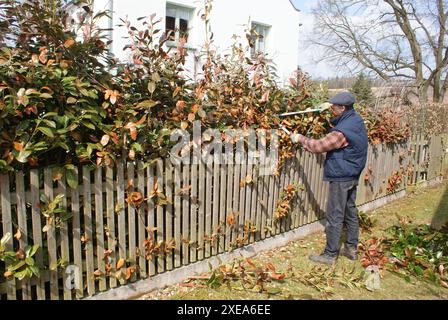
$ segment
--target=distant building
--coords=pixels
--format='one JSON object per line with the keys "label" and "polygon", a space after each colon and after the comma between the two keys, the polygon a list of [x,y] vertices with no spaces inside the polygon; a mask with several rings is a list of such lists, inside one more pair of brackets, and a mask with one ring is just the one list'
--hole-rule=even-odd
{"label": "distant building", "polygon": [[[212,30],[214,34],[214,44],[222,54],[233,44],[232,35],[240,35],[242,43],[246,43],[244,30],[249,26],[255,29],[264,37],[256,40],[254,51],[265,52],[275,65],[280,79],[284,80],[297,68],[299,53],[299,14],[289,0],[214,0],[210,20]],[[139,26],[138,18],[154,14],[163,21],[159,24],[160,29],[175,30],[173,38],[167,45],[175,46],[181,34],[188,33],[188,41],[186,45],[189,55],[187,67],[193,78],[200,70],[197,57],[205,40],[205,26],[198,13],[205,3],[201,0],[178,0],[174,1],[158,0],[95,0],[95,10],[102,10],[107,9],[113,12],[111,20],[104,22],[104,26],[113,27],[114,31],[110,33],[113,41],[112,52],[120,59],[126,58],[123,48],[126,44],[126,29],[115,27],[122,23],[120,18],[128,18],[133,25]]]}

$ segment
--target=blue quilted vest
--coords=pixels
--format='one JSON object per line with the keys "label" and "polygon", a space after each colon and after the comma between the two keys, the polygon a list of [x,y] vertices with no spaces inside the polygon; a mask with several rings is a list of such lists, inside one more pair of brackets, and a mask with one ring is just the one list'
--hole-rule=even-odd
{"label": "blue quilted vest", "polygon": [[343,133],[349,143],[346,147],[328,152],[326,156],[324,167],[324,181],[337,181],[341,182],[357,180],[359,179],[360,175],[366,164],[368,147],[368,140],[367,131],[363,120],[359,114],[354,109],[350,109],[337,118],[332,120],[333,127],[330,132],[333,131],[339,131]]}

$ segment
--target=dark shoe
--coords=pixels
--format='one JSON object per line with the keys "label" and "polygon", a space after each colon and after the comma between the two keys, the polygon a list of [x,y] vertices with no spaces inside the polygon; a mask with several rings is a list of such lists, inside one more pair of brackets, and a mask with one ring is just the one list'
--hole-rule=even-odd
{"label": "dark shoe", "polygon": [[309,256],[309,259],[314,262],[328,265],[332,265],[336,263],[337,257],[333,257],[324,253],[320,255],[316,255],[314,254]]}
{"label": "dark shoe", "polygon": [[344,248],[340,251],[342,251],[341,254],[350,260],[355,261],[358,259],[357,249],[353,247],[344,246]]}

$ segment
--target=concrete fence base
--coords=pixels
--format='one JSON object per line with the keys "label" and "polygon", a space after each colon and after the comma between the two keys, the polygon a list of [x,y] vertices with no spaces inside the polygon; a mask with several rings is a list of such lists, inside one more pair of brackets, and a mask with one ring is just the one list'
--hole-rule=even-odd
{"label": "concrete fence base", "polygon": [[374,210],[387,204],[393,201],[395,201],[402,198],[406,196],[406,190],[404,189],[402,190],[397,192],[377,199],[359,206],[358,205],[358,210],[366,212]]}

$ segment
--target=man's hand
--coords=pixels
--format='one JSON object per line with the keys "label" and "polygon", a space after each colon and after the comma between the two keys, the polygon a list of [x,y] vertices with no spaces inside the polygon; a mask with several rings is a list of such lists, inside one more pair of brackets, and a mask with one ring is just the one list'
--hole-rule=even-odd
{"label": "man's hand", "polygon": [[303,135],[295,133],[294,134],[293,132],[290,136],[291,139],[294,144],[296,144],[300,142],[300,137]]}

